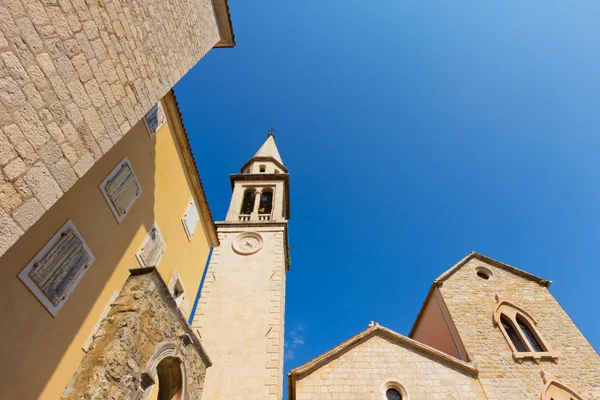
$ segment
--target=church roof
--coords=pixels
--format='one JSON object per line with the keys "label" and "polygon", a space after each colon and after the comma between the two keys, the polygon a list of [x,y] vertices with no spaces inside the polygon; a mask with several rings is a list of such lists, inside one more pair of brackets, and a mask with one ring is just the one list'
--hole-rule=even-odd
{"label": "church roof", "polygon": [[[370,338],[378,334],[383,336],[399,344],[430,357],[435,360],[448,365],[462,372],[473,375],[478,375],[478,370],[474,365],[457,359],[445,353],[382,326],[377,323],[371,323],[367,329],[337,346],[331,350],[317,357],[301,366],[292,369],[288,374],[288,379],[291,381],[305,376]],[[289,388],[293,387],[290,383]]]}

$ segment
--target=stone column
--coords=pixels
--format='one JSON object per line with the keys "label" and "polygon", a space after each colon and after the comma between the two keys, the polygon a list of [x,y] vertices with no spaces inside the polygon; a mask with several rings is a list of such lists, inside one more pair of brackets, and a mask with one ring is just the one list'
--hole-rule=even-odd
{"label": "stone column", "polygon": [[255,201],[252,213],[250,219],[254,221],[258,221],[258,212],[260,201],[260,200],[262,193],[262,189],[257,189],[255,193]]}

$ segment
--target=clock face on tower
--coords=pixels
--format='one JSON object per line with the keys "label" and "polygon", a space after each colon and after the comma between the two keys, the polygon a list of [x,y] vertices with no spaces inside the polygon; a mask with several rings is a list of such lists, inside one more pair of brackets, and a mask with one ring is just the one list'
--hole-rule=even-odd
{"label": "clock face on tower", "polygon": [[245,255],[253,254],[257,252],[262,248],[263,244],[263,240],[262,236],[257,233],[253,232],[247,232],[239,235],[235,238],[232,244],[233,250],[240,254]]}

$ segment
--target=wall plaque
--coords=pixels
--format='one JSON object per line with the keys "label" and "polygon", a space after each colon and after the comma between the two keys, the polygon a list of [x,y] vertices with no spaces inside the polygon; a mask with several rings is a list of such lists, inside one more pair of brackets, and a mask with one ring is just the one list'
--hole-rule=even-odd
{"label": "wall plaque", "polygon": [[95,258],[70,219],[50,240],[46,245],[21,272],[19,277],[54,317],[64,303]]}
{"label": "wall plaque", "polygon": [[156,222],[152,226],[145,239],[136,256],[143,267],[157,267],[166,249],[166,244]]}
{"label": "wall plaque", "polygon": [[162,103],[160,101],[152,107],[146,114],[144,118],[145,123],[150,137],[154,137],[160,128],[164,125],[166,121],[166,117],[163,110]]}
{"label": "wall plaque", "polygon": [[128,159],[125,157],[101,184],[100,188],[104,195],[114,215],[117,219],[119,223],[124,219],[127,213],[135,201],[140,195],[142,191],[140,185]]}

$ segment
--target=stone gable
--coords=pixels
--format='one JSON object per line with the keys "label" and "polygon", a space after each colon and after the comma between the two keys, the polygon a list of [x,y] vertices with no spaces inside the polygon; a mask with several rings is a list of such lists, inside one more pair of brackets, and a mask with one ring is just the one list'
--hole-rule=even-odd
{"label": "stone gable", "polygon": [[295,397],[289,396],[298,400],[328,400],[335,399],[362,400],[366,399],[377,400],[383,399],[382,384],[390,380],[396,381],[404,387],[412,400],[449,399],[486,399],[475,374],[462,371],[455,366],[444,362],[428,353],[418,351],[380,334],[376,334],[357,344],[330,361],[295,380]]}
{"label": "stone gable", "polygon": [[[487,261],[475,257],[470,259],[443,282],[440,290],[451,317],[464,344],[470,360],[480,371],[479,377],[488,399],[539,399],[543,383],[541,371],[551,374],[586,399],[600,399],[600,357],[552,295],[543,281],[536,281],[512,272]],[[529,358],[520,363],[513,359],[513,354],[505,338],[498,327],[494,325],[492,314],[498,302],[495,296],[513,303],[530,313],[537,321],[537,328],[545,339],[546,345],[559,354],[558,360],[542,360],[539,364]],[[486,280],[477,276],[475,268],[483,266],[493,273],[492,279]]]}

